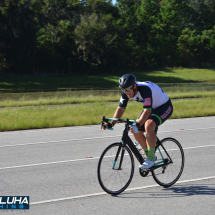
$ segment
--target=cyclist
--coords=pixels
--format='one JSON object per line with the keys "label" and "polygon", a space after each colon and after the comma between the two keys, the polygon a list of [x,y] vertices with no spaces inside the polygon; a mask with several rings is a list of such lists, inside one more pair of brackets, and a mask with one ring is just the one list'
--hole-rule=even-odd
{"label": "cyclist", "polygon": [[[144,163],[139,167],[146,169],[151,168],[155,164],[154,151],[155,151],[156,139],[155,128],[163,123],[171,116],[173,111],[173,107],[171,101],[166,93],[162,91],[160,87],[154,83],[148,81],[144,82],[138,82],[133,74],[124,74],[119,80],[119,86],[122,90],[121,98],[118,106],[113,117],[114,118],[121,118],[125,111],[129,98],[134,100],[143,104],[143,110],[136,121],[136,124],[131,127],[130,130],[134,137],[137,142],[141,145],[145,152],[147,158]],[[117,121],[112,121],[111,126],[115,125]],[[105,131],[107,123],[102,127]],[[146,133],[146,137],[144,136],[144,132]]]}

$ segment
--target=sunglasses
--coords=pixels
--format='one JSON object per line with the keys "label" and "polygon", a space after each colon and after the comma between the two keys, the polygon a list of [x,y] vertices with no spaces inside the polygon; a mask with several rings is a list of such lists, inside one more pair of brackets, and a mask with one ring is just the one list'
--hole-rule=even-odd
{"label": "sunglasses", "polygon": [[132,87],[129,87],[129,88],[122,90],[125,92],[129,91]]}

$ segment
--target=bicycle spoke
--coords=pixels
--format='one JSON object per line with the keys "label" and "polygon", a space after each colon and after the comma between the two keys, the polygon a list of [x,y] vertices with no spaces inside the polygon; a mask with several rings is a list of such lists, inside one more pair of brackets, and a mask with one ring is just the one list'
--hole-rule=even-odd
{"label": "bicycle spoke", "polygon": [[119,143],[115,143],[108,147],[107,148],[103,153],[99,161],[98,170],[98,176],[99,182],[102,188],[107,192],[111,194],[117,194],[123,191],[130,183],[133,176],[134,169],[134,165],[133,156],[129,149],[125,146],[125,151],[122,162],[121,168],[119,169],[122,151],[121,149],[120,152],[116,162],[114,168],[113,167],[118,149],[122,145]]}
{"label": "bicycle spoke", "polygon": [[[152,174],[155,181],[160,185],[166,187],[170,186],[176,182],[178,180],[182,173],[184,165],[184,155],[183,150],[179,143],[175,139],[171,138],[167,138],[161,141],[164,148],[165,148],[166,152],[163,150],[161,146],[159,146],[160,150],[160,152],[159,152],[158,147],[156,147],[155,155],[158,157],[157,162],[162,161],[162,157],[163,156],[164,159],[169,159],[168,156],[169,155],[172,161],[173,162],[162,167],[156,169],[152,171]],[[161,157],[160,153],[161,152],[162,156]],[[167,151],[168,155],[166,153]]]}

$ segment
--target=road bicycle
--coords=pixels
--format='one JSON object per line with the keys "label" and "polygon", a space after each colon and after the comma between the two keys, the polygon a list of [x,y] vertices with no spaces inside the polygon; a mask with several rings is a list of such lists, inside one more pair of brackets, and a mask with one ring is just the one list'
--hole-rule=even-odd
{"label": "road bicycle", "polygon": [[[109,122],[114,120],[120,122],[125,123],[125,128],[123,132],[121,142],[117,142],[112,144],[107,147],[101,155],[98,163],[97,172],[98,180],[103,190],[109,194],[117,195],[124,191],[128,187],[132,180],[134,173],[134,155],[141,165],[144,161],[146,157],[142,156],[130,138],[128,134],[131,126],[137,122],[134,120],[124,119],[110,118],[106,119],[103,115],[102,121],[102,125]],[[139,168],[139,172],[142,177],[146,177],[150,171],[156,183],[164,187],[169,187],[176,183],[180,177],[183,171],[185,159],[183,149],[179,142],[175,139],[170,137],[165,138],[160,141],[157,136],[157,140],[155,150],[155,154],[156,158],[155,165],[149,169],[145,169]],[[154,133],[158,134],[157,133],[158,128],[156,128]]]}

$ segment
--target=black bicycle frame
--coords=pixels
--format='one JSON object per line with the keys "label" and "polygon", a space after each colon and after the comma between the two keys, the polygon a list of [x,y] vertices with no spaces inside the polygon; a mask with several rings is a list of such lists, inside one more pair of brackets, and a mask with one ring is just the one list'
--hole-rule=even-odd
{"label": "black bicycle frame", "polygon": [[122,147],[125,147],[126,145],[127,144],[137,159],[140,163],[141,165],[144,161],[144,159],[139,152],[132,141],[128,135],[128,132],[130,128],[128,124],[128,122],[125,124],[125,128],[123,132],[122,139]]}
{"label": "black bicycle frame", "polygon": [[[117,151],[117,154],[116,154],[113,166],[113,169],[120,170],[121,168],[124,156],[125,149],[126,143],[130,149],[133,153],[141,165],[144,161],[144,159],[137,149],[132,141],[128,135],[129,129],[130,131],[130,125],[133,123],[128,120],[130,119],[125,119],[127,120],[120,120],[121,122],[125,122],[125,128],[123,132],[122,139],[122,145],[120,145]],[[161,142],[157,137],[156,145],[159,146],[163,147],[162,148],[168,157],[170,159],[168,160],[165,159],[158,164],[149,169],[152,170],[153,170],[167,165],[171,163],[173,163],[169,155],[166,150],[163,146]],[[121,155],[120,158],[119,167],[117,168],[115,168],[116,163],[118,159],[121,149],[122,149]],[[104,122],[108,122],[108,121],[103,115],[102,122],[102,126]],[[157,129],[156,127],[155,132],[157,134],[158,127]]]}
{"label": "black bicycle frame", "polygon": [[[124,148],[126,145],[127,144],[137,159],[140,163],[141,165],[144,161],[144,159],[137,149],[132,141],[128,135],[128,132],[130,128],[129,125],[128,120],[126,124],[125,123],[125,128],[123,132],[122,139],[122,145],[123,146],[119,147],[116,157],[115,156],[115,161],[116,161],[120,152],[121,148],[122,148],[122,153],[119,166],[119,169],[121,169],[122,161],[123,161],[124,153],[125,149]],[[163,159],[163,163],[154,166],[149,170],[153,170],[169,164],[173,162],[172,161],[169,155],[166,150],[163,146],[161,142],[157,136],[157,140],[156,144],[157,146],[161,146],[164,151],[168,157],[169,159],[166,163]],[[157,128],[155,132],[157,133]]]}
{"label": "black bicycle frame", "polygon": [[160,153],[163,160],[161,161],[163,162],[159,162],[163,164],[158,164],[158,163],[149,170],[153,170],[159,168],[163,166],[165,166],[171,163],[173,163],[171,158],[170,157],[168,153],[161,142],[157,136],[156,146],[159,147],[160,145],[162,149],[163,149],[167,156],[168,156],[169,160],[167,159],[163,159],[162,153],[160,151],[158,147],[158,149]]}

